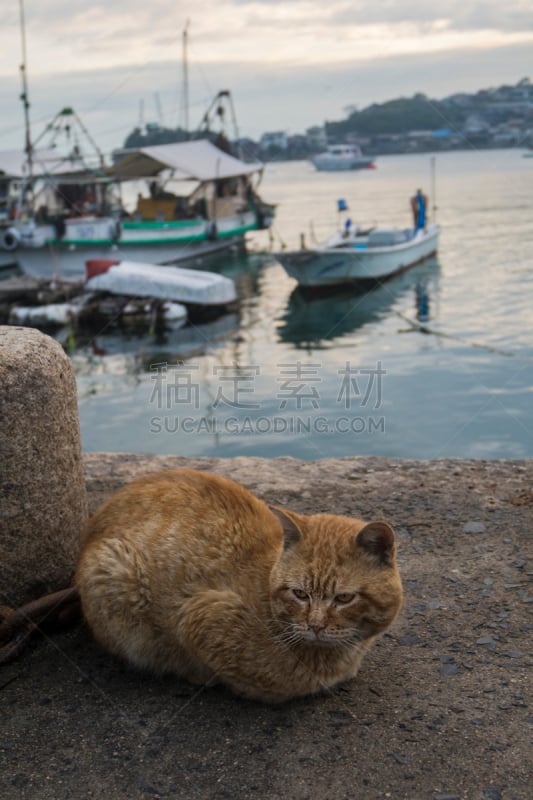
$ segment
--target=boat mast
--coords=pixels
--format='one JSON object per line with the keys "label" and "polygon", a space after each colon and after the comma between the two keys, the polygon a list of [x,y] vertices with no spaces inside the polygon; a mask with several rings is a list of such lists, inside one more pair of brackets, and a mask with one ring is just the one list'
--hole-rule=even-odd
{"label": "boat mast", "polygon": [[430,161],[431,167],[431,187],[432,209],[432,222],[436,222],[437,203],[436,202],[436,157],[432,156]]}
{"label": "boat mast", "polygon": [[22,59],[20,70],[22,81],[22,93],[20,97],[22,101],[24,110],[25,130],[25,152],[27,157],[29,182],[32,186],[33,168],[33,150],[31,140],[29,111],[30,105],[28,95],[26,63],[26,47],[25,24],[24,5],[23,0],[19,0],[20,23],[21,33]]}
{"label": "boat mast", "polygon": [[188,32],[189,20],[187,20],[183,31],[182,38],[183,75],[183,95],[184,117],[184,125],[187,140],[189,137],[189,102],[188,79],[188,57],[187,53],[188,39]]}

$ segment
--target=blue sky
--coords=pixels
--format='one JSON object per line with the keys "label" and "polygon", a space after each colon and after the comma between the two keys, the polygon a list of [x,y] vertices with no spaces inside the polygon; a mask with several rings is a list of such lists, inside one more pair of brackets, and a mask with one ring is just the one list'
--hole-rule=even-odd
{"label": "blue sky", "polygon": [[[533,73],[533,6],[529,0],[470,2],[443,0],[436,5],[416,0],[351,0],[254,0],[204,0],[172,2],[165,0],[98,0],[88,5],[86,0],[25,0],[27,55],[32,123],[35,134],[64,105],[74,106],[104,150],[120,144],[140,118],[142,101],[144,120],[161,121],[170,127],[184,121],[182,82],[182,30],[189,19],[189,90],[191,127],[195,127],[218,89],[232,89],[241,135],[259,136],[262,131],[282,130],[295,134],[314,124],[344,117],[348,106],[361,106],[422,90],[432,98],[518,80]],[[19,66],[21,59],[18,2],[0,10],[0,149],[18,146],[22,133]]]}

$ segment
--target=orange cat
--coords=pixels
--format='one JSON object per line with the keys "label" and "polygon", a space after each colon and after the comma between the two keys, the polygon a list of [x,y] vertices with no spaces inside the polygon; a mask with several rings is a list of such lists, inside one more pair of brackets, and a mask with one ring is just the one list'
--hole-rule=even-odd
{"label": "orange cat", "polygon": [[375,637],[389,627],[399,611],[403,594],[396,564],[393,530],[384,522],[365,523],[358,520],[324,514],[305,516],[271,507],[234,482],[212,474],[186,469],[157,473],[140,478],[118,492],[94,514],[85,527],[76,579],[85,617],[97,640],[109,650],[135,665],[184,677],[194,683],[223,683],[238,694],[269,703],[318,692],[356,675],[363,655]]}

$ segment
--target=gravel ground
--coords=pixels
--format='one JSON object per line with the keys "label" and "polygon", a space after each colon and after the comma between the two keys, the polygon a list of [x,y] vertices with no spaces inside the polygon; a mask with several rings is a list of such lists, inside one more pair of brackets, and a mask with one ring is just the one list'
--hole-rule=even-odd
{"label": "gravel ground", "polygon": [[533,719],[527,676],[531,666],[531,575],[527,565],[533,502],[533,462],[445,460],[434,462],[365,458],[302,462],[287,458],[270,460],[240,458],[228,460],[93,454],[84,457],[91,509],[95,508],[109,493],[137,475],[156,469],[187,465],[219,472],[242,482],[263,497],[305,513],[323,511],[390,520],[397,531],[406,603],[398,620],[366,658],[356,681],[322,696],[273,708],[238,699],[221,689],[195,689],[172,678],[160,678],[132,671],[99,650],[82,624],[54,637],[35,641],[20,659],[0,669],[0,794],[1,798],[142,800],[146,798],[308,800],[531,800],[531,727]]}

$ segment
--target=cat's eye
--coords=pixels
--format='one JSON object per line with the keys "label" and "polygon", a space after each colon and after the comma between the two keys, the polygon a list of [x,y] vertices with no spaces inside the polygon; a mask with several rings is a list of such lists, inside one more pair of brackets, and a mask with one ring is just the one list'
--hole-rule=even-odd
{"label": "cat's eye", "polygon": [[306,601],[308,600],[308,596],[306,592],[302,590],[298,589],[292,589],[293,594],[298,600],[302,601]]}
{"label": "cat's eye", "polygon": [[352,602],[356,596],[355,593],[341,593],[335,596],[334,601],[337,605],[346,605]]}

